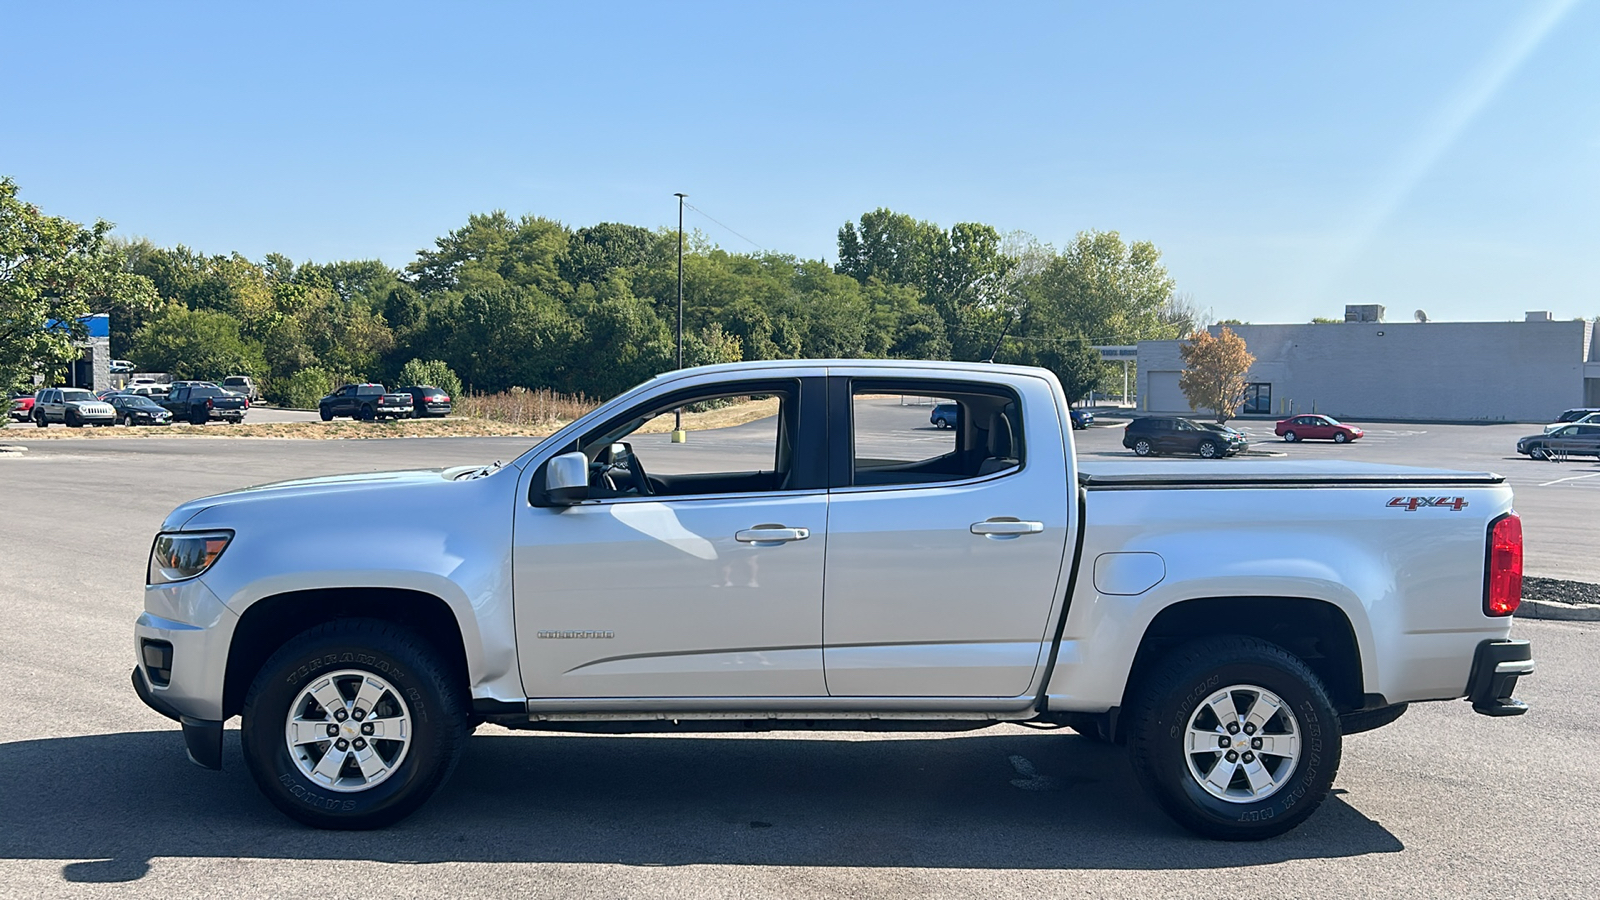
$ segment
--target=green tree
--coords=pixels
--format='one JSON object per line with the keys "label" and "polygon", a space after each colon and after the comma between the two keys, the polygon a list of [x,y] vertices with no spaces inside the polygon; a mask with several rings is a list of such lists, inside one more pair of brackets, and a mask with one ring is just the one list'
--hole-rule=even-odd
{"label": "green tree", "polygon": [[420,386],[431,386],[440,388],[453,399],[461,396],[462,388],[460,380],[443,360],[428,360],[412,359],[402,366],[395,381],[395,387]]}
{"label": "green tree", "polygon": [[149,371],[165,371],[186,379],[218,381],[230,375],[260,376],[267,368],[260,346],[242,339],[237,320],[225,313],[207,310],[192,310],[177,304],[169,304],[148,321],[134,336],[133,359],[139,367]]}
{"label": "green tree", "polygon": [[1046,342],[1007,341],[1007,354],[1004,361],[1038,366],[1051,370],[1057,377],[1070,404],[1075,404],[1099,387],[1105,375],[1106,367],[1098,351],[1081,335],[1072,334],[1060,339]]}
{"label": "green tree", "polygon": [[295,409],[316,409],[320,398],[330,393],[335,387],[335,375],[319,367],[308,367],[273,381],[267,392],[268,398],[285,407]]}
{"label": "green tree", "polygon": [[114,308],[146,310],[157,302],[151,282],[125,270],[125,257],[107,240],[112,224],[99,220],[89,229],[65,219],[44,215],[37,207],[17,199],[17,186],[9,177],[0,180],[0,391],[26,384],[36,375],[76,360],[81,352],[76,345],[85,336],[80,317]]}
{"label": "green tree", "polygon": [[1093,343],[1131,344],[1141,340],[1178,338],[1183,332],[1176,330],[1185,316],[1172,316],[1175,283],[1160,261],[1160,251],[1149,241],[1124,242],[1117,232],[1088,231],[1079,233],[1072,244],[1046,266],[1045,270],[1019,287],[1034,317],[1049,321],[1055,329],[1083,335]]}
{"label": "green tree", "polygon": [[1225,326],[1214,336],[1207,331],[1195,331],[1179,348],[1186,367],[1178,380],[1192,410],[1211,409],[1215,415],[1217,423],[1221,424],[1236,415],[1243,403],[1246,383],[1245,377],[1256,358],[1248,352],[1245,341]]}

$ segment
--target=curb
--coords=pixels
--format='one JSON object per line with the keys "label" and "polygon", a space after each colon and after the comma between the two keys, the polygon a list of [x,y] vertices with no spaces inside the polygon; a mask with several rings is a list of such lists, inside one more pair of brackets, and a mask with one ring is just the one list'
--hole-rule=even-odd
{"label": "curb", "polygon": [[1516,617],[1528,619],[1568,621],[1600,621],[1600,605],[1590,604],[1571,604],[1555,601],[1523,599],[1515,612]]}

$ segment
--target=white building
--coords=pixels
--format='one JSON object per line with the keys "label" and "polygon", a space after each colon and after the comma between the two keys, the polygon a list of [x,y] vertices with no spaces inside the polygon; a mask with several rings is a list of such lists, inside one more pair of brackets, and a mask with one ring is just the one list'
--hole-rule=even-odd
{"label": "white building", "polygon": [[[1242,415],[1280,416],[1315,411],[1341,418],[1379,420],[1549,422],[1565,408],[1600,405],[1600,322],[1552,321],[1548,313],[1529,313],[1525,322],[1470,322],[1466,323],[1354,321],[1331,324],[1231,326],[1255,357]],[[1178,341],[1151,341],[1138,344],[1138,392],[1140,409],[1154,413],[1188,414],[1192,412],[1177,382],[1183,367]]]}

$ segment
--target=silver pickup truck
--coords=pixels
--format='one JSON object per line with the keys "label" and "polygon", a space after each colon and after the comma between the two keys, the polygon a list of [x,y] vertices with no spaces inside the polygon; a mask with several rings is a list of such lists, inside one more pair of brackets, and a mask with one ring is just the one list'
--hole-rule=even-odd
{"label": "silver pickup truck", "polygon": [[[1509,638],[1521,582],[1522,537],[1510,490],[1499,476],[1411,468],[1318,463],[1134,461],[1079,465],[1062,388],[1047,370],[984,364],[834,360],[746,363],[669,372],[614,399],[504,465],[313,478],[251,488],[185,503],[165,520],[151,550],[144,611],[135,625],[133,686],[149,706],[179,721],[191,760],[220,768],[223,721],[241,715],[243,759],[266,797],[295,820],[332,829],[384,826],[412,812],[445,781],[477,723],[553,731],[966,730],[1013,722],[1062,727],[1126,746],[1142,783],[1176,821],[1207,837],[1254,840],[1284,832],[1310,816],[1332,787],[1344,735],[1393,722],[1411,702],[1467,698],[1476,712],[1503,717],[1525,711],[1512,690],[1534,667],[1528,642]],[[675,412],[711,408],[747,413],[743,424],[684,435]],[[934,428],[928,409],[954,403],[953,428]]]}

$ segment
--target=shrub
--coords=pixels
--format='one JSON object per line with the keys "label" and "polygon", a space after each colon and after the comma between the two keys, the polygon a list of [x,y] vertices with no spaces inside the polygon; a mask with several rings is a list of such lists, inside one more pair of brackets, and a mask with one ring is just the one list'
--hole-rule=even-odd
{"label": "shrub", "polygon": [[414,386],[431,386],[440,388],[453,398],[457,398],[462,392],[461,381],[445,362],[438,360],[429,360],[411,359],[400,369],[394,388]]}
{"label": "shrub", "polygon": [[273,379],[268,397],[283,407],[302,409],[316,409],[321,398],[334,389],[334,376],[326,370],[318,367],[309,367],[298,371],[289,377]]}

